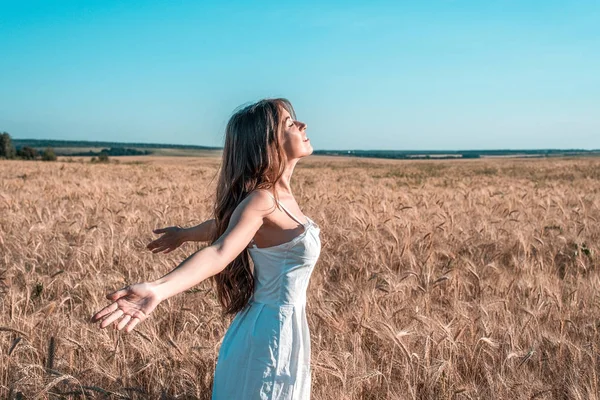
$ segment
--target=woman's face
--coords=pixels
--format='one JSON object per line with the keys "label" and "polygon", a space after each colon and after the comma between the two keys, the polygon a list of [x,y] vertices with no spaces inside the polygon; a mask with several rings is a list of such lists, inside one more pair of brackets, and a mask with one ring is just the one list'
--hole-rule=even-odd
{"label": "woman's face", "polygon": [[313,151],[310,141],[306,135],[306,124],[298,121],[293,120],[290,114],[287,110],[283,109],[282,111],[284,128],[282,142],[283,148],[286,153],[288,160],[292,159],[296,159],[310,155]]}

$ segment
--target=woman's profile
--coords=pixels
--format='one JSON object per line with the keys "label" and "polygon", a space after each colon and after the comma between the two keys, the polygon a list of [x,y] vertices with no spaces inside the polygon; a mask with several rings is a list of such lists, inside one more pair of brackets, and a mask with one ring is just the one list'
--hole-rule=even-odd
{"label": "woman's profile", "polygon": [[296,121],[293,108],[287,99],[266,99],[236,111],[228,121],[214,209],[214,218],[192,228],[171,227],[155,230],[164,235],[147,245],[154,253],[170,252],[186,241],[208,241],[210,245],[191,255],[172,271],[155,281],[133,284],[106,296],[113,302],[92,316],[92,321],[99,321],[102,329],[114,323],[116,329],[130,332],[153,311],[160,302],[213,276],[217,290],[217,295],[225,313],[235,315],[224,337],[219,351],[213,385],[212,399],[309,399],[311,383],[310,360],[310,336],[305,310],[307,285],[321,251],[320,230],[316,223],[302,213],[292,193],[290,182],[296,162],[314,152],[306,133],[306,124]]}

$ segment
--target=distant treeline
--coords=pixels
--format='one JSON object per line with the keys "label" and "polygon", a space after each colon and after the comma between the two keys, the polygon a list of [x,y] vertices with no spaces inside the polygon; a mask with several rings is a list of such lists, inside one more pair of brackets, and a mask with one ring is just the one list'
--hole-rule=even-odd
{"label": "distant treeline", "polygon": [[207,150],[222,150],[222,147],[216,147],[189,145],[163,144],[139,143],[102,142],[96,141],[73,141],[57,140],[35,139],[14,139],[13,137],[12,141],[16,147],[27,146],[35,148],[44,148],[48,147],[57,148],[72,148],[83,147],[87,148],[91,147],[108,148],[114,149],[121,148],[130,148],[167,149],[184,149]]}
{"label": "distant treeline", "polygon": [[567,150],[549,149],[543,150],[480,150],[446,151],[408,151],[386,150],[315,150],[312,154],[325,155],[348,156],[377,158],[396,159],[454,159],[458,158],[469,159],[474,159],[484,157],[498,157],[502,156],[521,157],[545,157],[572,156],[591,155],[600,156],[600,150],[591,150],[571,149]]}
{"label": "distant treeline", "polygon": [[[319,155],[349,156],[394,159],[474,159],[484,157],[549,157],[572,156],[600,156],[600,150],[566,149],[518,150],[499,149],[501,150],[460,150],[448,151],[384,150],[315,150],[313,154]],[[11,139],[17,149],[25,146],[38,149],[51,148],[55,149],[57,155],[89,156],[98,156],[101,152],[111,156],[134,155],[143,155],[152,154],[152,149],[222,150],[222,147],[164,144],[138,143],[102,142],[94,141],[75,141],[32,139]],[[76,153],[69,151],[63,154],[62,148],[68,149],[79,148],[105,148],[100,152],[89,151]]]}
{"label": "distant treeline", "polygon": [[105,154],[109,156],[124,156],[145,155],[149,155],[153,153],[148,150],[139,150],[128,148],[122,148],[118,147],[116,148],[102,149],[101,151],[97,152],[92,151],[71,153],[70,156],[100,156],[101,154]]}

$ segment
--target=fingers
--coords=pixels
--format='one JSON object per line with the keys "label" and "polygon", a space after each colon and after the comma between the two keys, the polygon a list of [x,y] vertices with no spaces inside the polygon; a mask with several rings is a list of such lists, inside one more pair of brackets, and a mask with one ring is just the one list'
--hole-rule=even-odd
{"label": "fingers", "polygon": [[[125,327],[125,332],[129,333],[134,330],[137,325],[143,320],[138,317],[134,317],[128,314],[124,314],[124,312],[120,309],[115,311],[114,309],[117,303],[113,303],[92,317],[92,321],[95,322],[97,321],[107,314],[112,313],[112,314],[102,321],[100,325],[102,329],[108,326],[113,323],[116,330],[123,330]],[[145,317],[142,312],[138,311],[136,314],[140,316],[145,319]],[[121,319],[118,323],[116,322],[120,317]]]}
{"label": "fingers", "polygon": [[165,250],[170,248],[170,246],[165,246],[167,245],[163,246],[162,246],[151,251],[156,254],[157,253],[159,253]]}
{"label": "fingers", "polygon": [[121,309],[117,309],[116,311],[111,314],[105,319],[101,322],[100,327],[100,328],[104,328],[112,323],[122,316],[124,313]]}
{"label": "fingers", "polygon": [[158,253],[163,251],[166,249],[170,249],[170,252],[171,251],[178,247],[177,245],[165,243],[162,239],[162,238],[156,240],[152,242],[147,245],[147,249],[152,251],[154,253]]}
{"label": "fingers", "polygon": [[[125,314],[121,309],[118,309],[105,319],[104,319],[100,325],[102,329],[114,323],[114,328],[117,330],[123,330],[125,327],[125,332],[130,333],[141,321],[141,319],[137,317],[133,317],[129,314]],[[101,313],[97,313],[94,317],[96,321],[102,317],[96,317]],[[104,316],[106,314],[105,310],[109,310],[109,306],[103,310],[100,312],[105,312]],[[121,320],[117,322],[120,317]]]}
{"label": "fingers", "polygon": [[175,227],[171,226],[169,227],[162,228],[158,228],[154,230],[153,229],[153,233],[158,234],[165,233],[173,229]]}
{"label": "fingers", "polygon": [[123,317],[116,326],[116,329],[121,330],[124,328],[131,319],[132,317],[129,315],[124,315]]}
{"label": "fingers", "polygon": [[147,249],[152,250],[158,246],[160,245],[161,241],[160,239],[157,239],[153,241],[149,243],[148,242]]}
{"label": "fingers", "polygon": [[107,299],[114,301],[124,296],[128,293],[129,289],[129,286],[127,286],[123,288],[111,293],[107,294]]}
{"label": "fingers", "polygon": [[105,316],[113,312],[118,309],[118,305],[117,303],[113,303],[96,313],[92,318],[92,322],[95,322],[99,320]]}
{"label": "fingers", "polygon": [[142,321],[138,318],[134,318],[136,317],[132,318],[130,323],[127,325],[126,332],[129,333]]}

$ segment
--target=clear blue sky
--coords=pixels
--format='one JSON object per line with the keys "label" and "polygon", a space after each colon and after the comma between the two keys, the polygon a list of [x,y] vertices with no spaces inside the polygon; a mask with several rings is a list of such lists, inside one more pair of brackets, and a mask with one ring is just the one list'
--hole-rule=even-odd
{"label": "clear blue sky", "polygon": [[535,1],[332,1],[298,2],[220,1],[0,1],[0,131],[8,131],[14,138],[35,138],[169,143],[222,146],[224,126],[235,107],[264,97],[281,96],[291,99],[299,118],[308,124],[308,134],[315,149],[395,149],[600,148],[600,1],[555,0]]}

